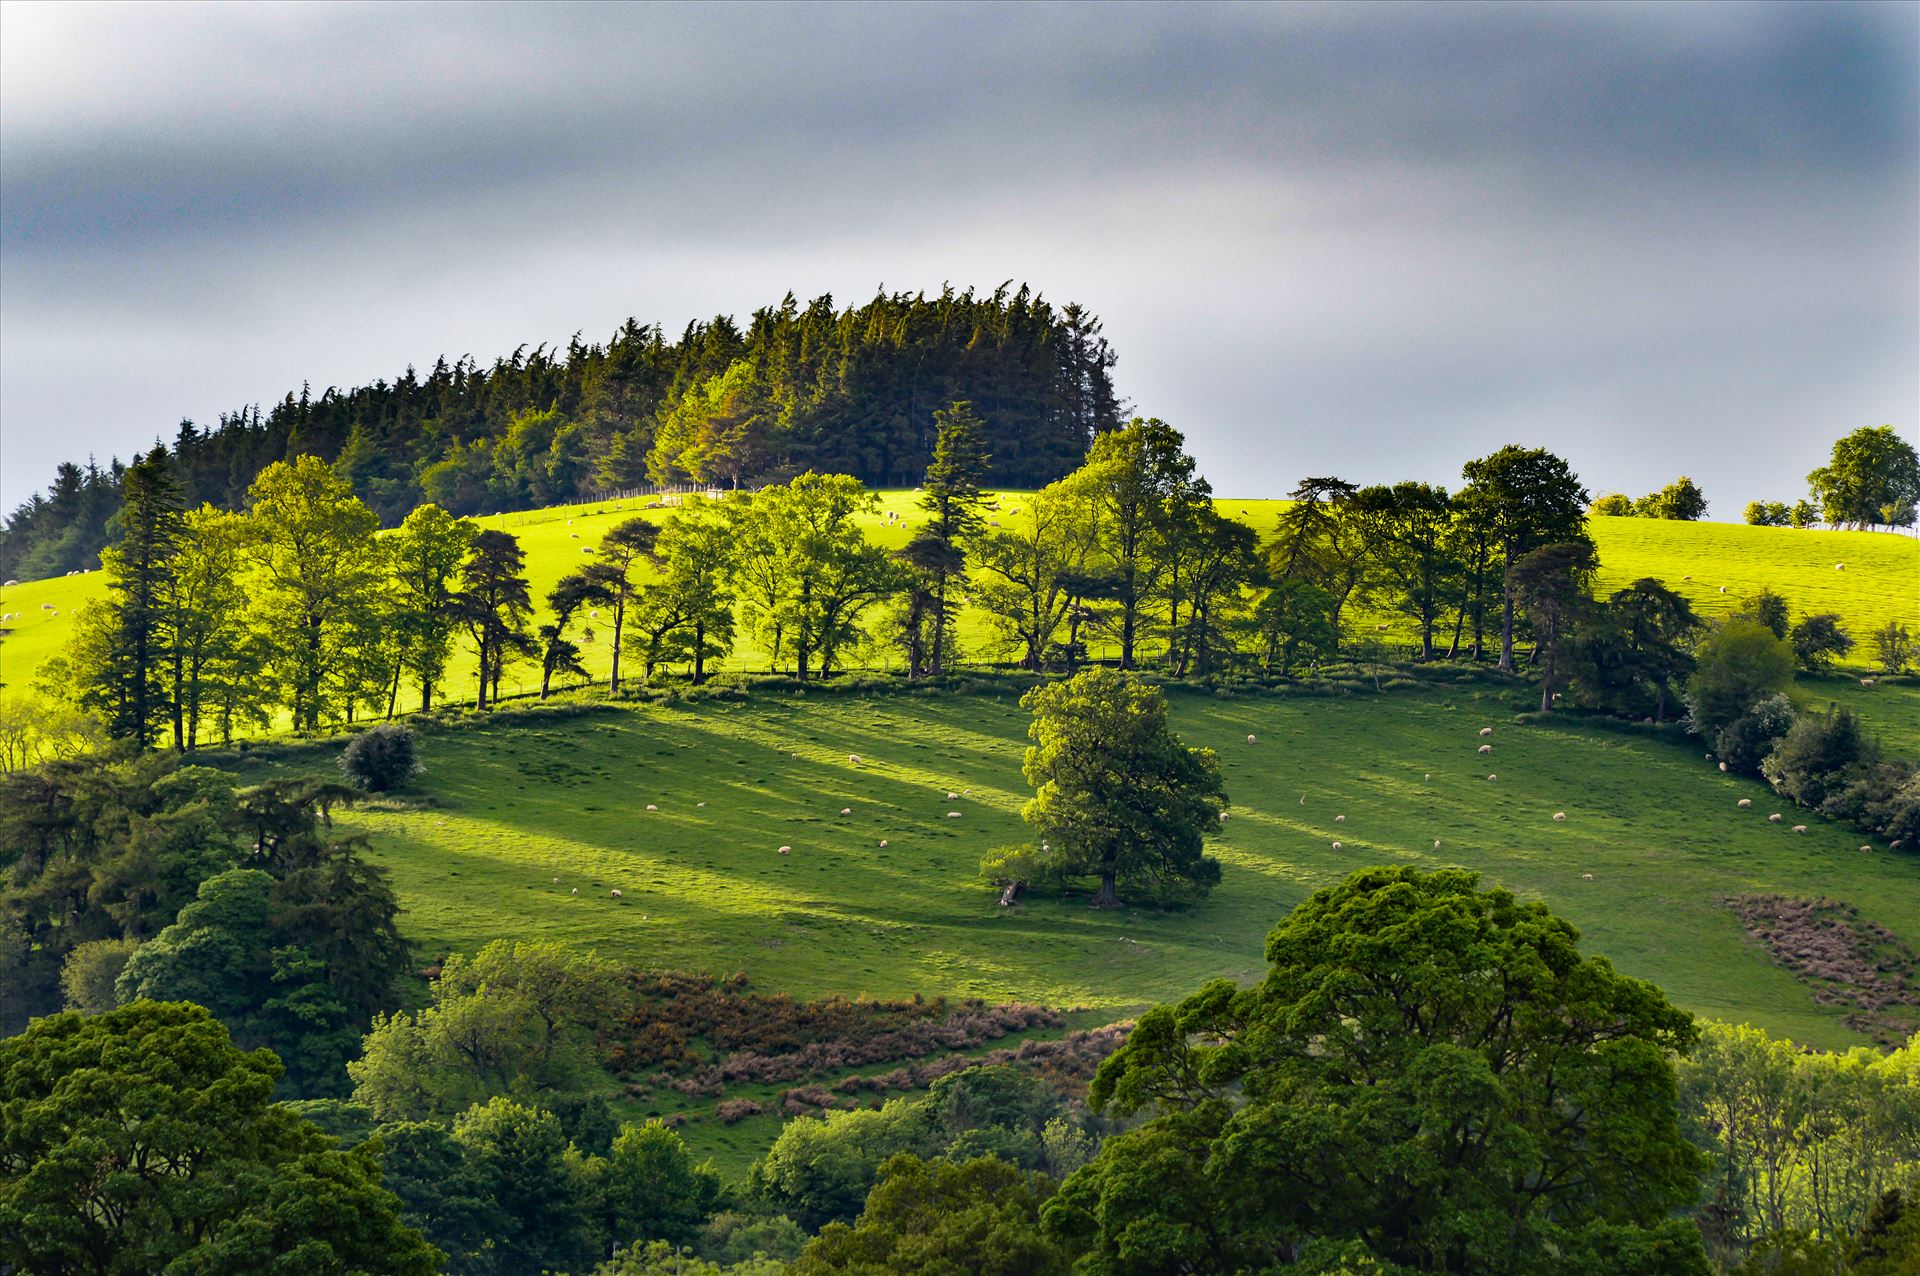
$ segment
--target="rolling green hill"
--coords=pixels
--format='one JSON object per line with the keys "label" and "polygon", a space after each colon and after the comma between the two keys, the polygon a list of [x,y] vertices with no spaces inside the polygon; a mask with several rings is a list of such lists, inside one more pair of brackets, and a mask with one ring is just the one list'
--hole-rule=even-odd
{"label": "rolling green hill", "polygon": [[[1574,919],[1591,947],[1695,1010],[1830,1047],[1860,1039],[1745,936],[1725,898],[1747,892],[1836,896],[1920,947],[1920,857],[1859,849],[1859,834],[1803,814],[1769,825],[1781,803],[1757,782],[1726,777],[1677,733],[1589,724],[1513,722],[1513,689],[1478,680],[1347,696],[1175,697],[1175,726],[1189,742],[1219,749],[1233,808],[1217,847],[1226,878],[1216,894],[1190,913],[1095,912],[1079,904],[1040,901],[1006,911],[974,877],[986,849],[1023,838],[1020,758],[1027,718],[1012,695],[754,694],[676,707],[581,705],[429,731],[415,795],[335,814],[336,825],[368,836],[408,911],[403,924],[427,952],[472,948],[496,936],[563,939],[641,966],[747,972],[759,986],[798,993],[980,996],[1122,1012],[1189,990],[1206,977],[1255,975],[1266,929],[1310,891],[1365,863],[1466,864]],[[315,744],[246,765],[251,775],[329,767],[332,748]],[[1492,758],[1477,754],[1483,725],[1494,725]]]}

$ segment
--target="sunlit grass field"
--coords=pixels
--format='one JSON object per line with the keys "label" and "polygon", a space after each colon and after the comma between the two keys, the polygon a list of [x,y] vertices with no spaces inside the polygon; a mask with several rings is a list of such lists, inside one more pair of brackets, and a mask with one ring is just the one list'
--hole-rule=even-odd
{"label": "sunlit grass field", "polygon": [[[1255,977],[1267,929],[1309,892],[1364,864],[1465,865],[1566,915],[1583,929],[1584,945],[1702,1014],[1752,1023],[1826,1047],[1860,1040],[1746,938],[1723,897],[1749,890],[1838,897],[1920,946],[1920,857],[1859,849],[1859,834],[1802,813],[1774,826],[1765,815],[1782,807],[1760,784],[1727,777],[1676,735],[1579,723],[1514,723],[1512,691],[1480,684],[1335,697],[1286,695],[1227,700],[1176,692],[1175,725],[1188,741],[1218,749],[1234,806],[1215,848],[1225,867],[1222,887],[1194,910],[1096,912],[1079,903],[1037,901],[1006,911],[975,878],[984,851],[1023,838],[1020,758],[1027,718],[1012,695],[780,695],[685,706],[590,706],[430,730],[421,775],[409,800],[335,815],[337,826],[366,835],[408,910],[403,925],[428,955],[504,937],[561,939],[638,966],[747,972],[760,987],[800,994],[939,995],[1028,1000],[1120,1014],[1192,989],[1209,976]],[[245,770],[328,768],[332,750],[314,745]],[[1491,758],[1477,754],[1483,725],[1495,726]]]}
{"label": "sunlit grass field", "polygon": [[[1796,616],[1822,610],[1838,613],[1859,644],[1847,665],[1864,669],[1871,660],[1871,632],[1894,618],[1920,631],[1920,540],[1884,533],[1815,531],[1621,518],[1595,518],[1590,522],[1602,563],[1596,586],[1604,594],[1646,575],[1663,579],[1709,617],[1722,614],[1764,586],[1787,596]],[[664,512],[648,498],[489,516],[476,521],[517,535],[526,553],[531,590],[544,615],[544,597],[561,576],[593,560],[588,553],[613,525],[638,513],[658,519]],[[0,612],[19,613],[0,642],[0,682],[17,691],[29,685],[40,663],[64,648],[78,607],[104,590],[104,575],[98,571],[0,588]],[[878,512],[862,520],[873,541],[891,547],[904,546],[921,515],[913,491],[882,492]],[[985,616],[970,608],[961,615],[961,638],[969,659],[994,660],[1011,655],[997,648]],[[1263,538],[1271,534],[1284,501],[1222,500],[1221,512],[1251,524]],[[1369,614],[1363,606],[1353,615],[1348,634],[1409,644],[1413,635],[1398,618]],[[610,672],[610,634],[590,618],[582,618],[596,633],[585,647],[585,666],[598,678]],[[473,695],[473,658],[462,649],[450,669],[444,693],[457,700]],[[769,663],[764,651],[745,633],[723,668],[763,671]],[[899,654],[879,645],[851,657],[849,668],[897,667]],[[510,669],[502,687],[520,695],[538,689],[537,669],[524,663]],[[1027,496],[1000,492],[992,517],[1011,517]]]}

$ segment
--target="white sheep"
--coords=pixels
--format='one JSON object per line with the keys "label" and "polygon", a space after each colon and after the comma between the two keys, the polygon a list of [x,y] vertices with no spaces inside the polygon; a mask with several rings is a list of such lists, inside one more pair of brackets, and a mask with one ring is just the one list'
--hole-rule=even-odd
{"label": "white sheep", "polygon": [[647,804],[645,808],[647,812],[657,812],[659,808],[654,804]]}
{"label": "white sheep", "polygon": [[1335,851],[1341,851],[1343,847],[1342,843],[1338,841],[1333,841],[1330,848]]}
{"label": "white sheep", "polygon": [[1783,818],[1782,814],[1778,813],[1773,813],[1768,816],[1769,823],[1778,823],[1782,822]]}
{"label": "white sheep", "polygon": [[1723,762],[1718,763],[1718,769],[1722,772],[1726,772],[1729,770],[1727,762],[1721,761]]}
{"label": "white sheep", "polygon": [[1344,822],[1346,817],[1342,814],[1337,814],[1335,817],[1335,822],[1339,823]]}
{"label": "white sheep", "polygon": [[886,848],[889,844],[887,839],[880,839],[878,844],[880,848]]}
{"label": "white sheep", "polygon": [[955,799],[960,795],[956,792],[952,791],[948,791],[944,794],[949,801]]}
{"label": "white sheep", "polygon": [[1557,812],[1553,814],[1552,819],[1556,822],[1563,822],[1567,819],[1565,812]]}
{"label": "white sheep", "polygon": [[1595,880],[1593,873],[1583,873],[1582,880],[1589,882]]}
{"label": "white sheep", "polygon": [[617,899],[623,897],[621,889],[615,888],[610,891],[612,897]]}
{"label": "white sheep", "polygon": [[1477,752],[1481,755],[1489,755],[1493,750],[1493,746],[1484,744],[1478,747]]}
{"label": "white sheep", "polygon": [[1220,823],[1226,823],[1229,818],[1229,812],[1221,811],[1218,818]]}
{"label": "white sheep", "polygon": [[1876,679],[1872,678],[1860,678],[1860,684],[1864,687],[1871,687],[1876,685]]}
{"label": "white sheep", "polygon": [[1846,571],[1846,564],[1842,562],[1835,564],[1835,571]]}
{"label": "white sheep", "polygon": [[850,765],[859,766],[863,764],[861,756],[857,754],[848,754],[848,760]]}
{"label": "white sheep", "polygon": [[1794,825],[1792,831],[1797,834],[1806,834],[1808,825]]}
{"label": "white sheep", "polygon": [[1725,594],[1728,592],[1728,588],[1725,586],[1718,587],[1718,592],[1721,594]]}
{"label": "white sheep", "polygon": [[1492,726],[1484,726],[1479,731],[1480,737],[1489,737],[1494,733]]}
{"label": "white sheep", "polygon": [[560,880],[557,876],[551,879],[554,884],[559,884]]}
{"label": "white sheep", "polygon": [[1433,844],[1433,849],[1437,851],[1441,846],[1441,841],[1437,838]]}
{"label": "white sheep", "polygon": [[783,845],[778,848],[778,854],[783,855],[789,855],[792,851],[792,847],[789,845]]}
{"label": "white sheep", "polygon": [[1431,773],[1423,773],[1423,781],[1431,781]]}
{"label": "white sheep", "polygon": [[1864,844],[1859,847],[1859,851],[1863,853],[1870,853],[1873,849],[1870,844]]}
{"label": "white sheep", "polygon": [[1742,798],[1737,803],[1738,808],[1743,810],[1752,808],[1752,800],[1747,798]]}
{"label": "white sheep", "polygon": [[840,815],[847,816],[851,814],[851,807],[843,807],[840,811]]}
{"label": "white sheep", "polygon": [[1256,735],[1250,733],[1246,738],[1247,744],[1252,744],[1256,743]]}
{"label": "white sheep", "polygon": [[1493,781],[1497,780],[1497,774],[1490,774],[1486,777],[1488,781]]}
{"label": "white sheep", "polygon": [[577,896],[578,892],[578,888],[576,887],[571,890],[570,894],[576,896]]}
{"label": "white sheep", "polygon": [[701,801],[696,804],[698,808],[705,808],[707,804],[705,801]]}
{"label": "white sheep", "polygon": [[957,811],[951,811],[946,814],[946,818],[951,819],[961,818],[962,813]]}

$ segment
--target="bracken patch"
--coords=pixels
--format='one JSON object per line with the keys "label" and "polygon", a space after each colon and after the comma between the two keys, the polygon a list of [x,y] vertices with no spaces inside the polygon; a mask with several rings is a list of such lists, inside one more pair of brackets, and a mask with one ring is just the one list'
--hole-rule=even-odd
{"label": "bracken patch", "polygon": [[1848,1009],[1843,1022],[1885,1044],[1896,1045],[1920,1026],[1920,958],[1896,935],[1879,924],[1860,918],[1855,907],[1835,899],[1799,899],[1780,895],[1750,894],[1732,897],[1727,901],[1741,917],[1748,933],[1761,942],[1773,960],[1810,985],[1815,1002]]}

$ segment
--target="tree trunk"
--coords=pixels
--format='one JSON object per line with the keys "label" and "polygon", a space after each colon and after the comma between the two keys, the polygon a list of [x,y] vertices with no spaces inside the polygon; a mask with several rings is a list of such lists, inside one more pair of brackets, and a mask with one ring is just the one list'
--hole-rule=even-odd
{"label": "tree trunk", "polygon": [[625,599],[623,594],[616,598],[614,607],[611,675],[610,682],[610,691],[617,694],[619,690],[620,680],[620,665]]}
{"label": "tree trunk", "polygon": [[1097,908],[1110,908],[1122,906],[1117,891],[1115,874],[1111,871],[1102,871],[1100,886],[1092,905]]}
{"label": "tree trunk", "polygon": [[1503,613],[1501,643],[1501,653],[1498,667],[1501,672],[1510,673],[1514,672],[1513,652],[1514,602],[1510,590],[1503,589]]}
{"label": "tree trunk", "polygon": [[704,682],[704,622],[696,622],[694,629],[694,648],[693,685],[698,686]]}

